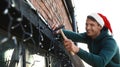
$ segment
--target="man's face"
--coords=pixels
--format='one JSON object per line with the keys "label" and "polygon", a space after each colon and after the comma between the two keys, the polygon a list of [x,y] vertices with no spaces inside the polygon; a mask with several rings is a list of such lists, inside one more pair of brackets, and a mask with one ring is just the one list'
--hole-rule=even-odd
{"label": "man's face", "polygon": [[99,35],[102,28],[96,21],[92,21],[91,19],[87,19],[86,22],[86,29],[87,35],[94,39],[95,38]]}

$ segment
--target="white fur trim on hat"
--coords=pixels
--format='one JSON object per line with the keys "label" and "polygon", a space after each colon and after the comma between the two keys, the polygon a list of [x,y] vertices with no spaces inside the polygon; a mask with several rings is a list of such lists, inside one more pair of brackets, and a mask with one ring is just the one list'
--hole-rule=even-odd
{"label": "white fur trim on hat", "polygon": [[102,18],[103,17],[98,16],[100,15],[96,13],[93,13],[88,16],[92,16],[95,20],[96,19],[97,22],[103,27],[104,26],[104,22]]}

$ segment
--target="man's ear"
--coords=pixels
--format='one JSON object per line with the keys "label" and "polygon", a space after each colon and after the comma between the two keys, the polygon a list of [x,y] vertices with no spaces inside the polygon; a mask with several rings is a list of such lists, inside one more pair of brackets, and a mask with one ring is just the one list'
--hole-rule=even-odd
{"label": "man's ear", "polygon": [[100,25],[99,24],[99,28],[101,31],[103,27]]}

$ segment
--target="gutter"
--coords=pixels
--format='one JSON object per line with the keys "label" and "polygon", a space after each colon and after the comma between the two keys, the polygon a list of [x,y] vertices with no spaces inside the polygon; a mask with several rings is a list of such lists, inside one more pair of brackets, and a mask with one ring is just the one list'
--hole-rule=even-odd
{"label": "gutter", "polygon": [[64,5],[66,9],[67,14],[71,23],[70,23],[72,27],[74,32],[75,32],[79,31],[77,29],[77,25],[74,12],[74,4],[72,0],[62,0]]}

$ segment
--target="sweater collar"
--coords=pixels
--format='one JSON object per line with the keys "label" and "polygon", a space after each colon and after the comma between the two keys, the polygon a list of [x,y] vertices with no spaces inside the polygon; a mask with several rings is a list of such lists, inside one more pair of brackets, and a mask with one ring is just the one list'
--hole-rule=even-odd
{"label": "sweater collar", "polygon": [[107,30],[102,30],[100,34],[101,35],[99,35],[94,39],[92,40],[98,41],[102,40],[104,38],[109,35]]}

